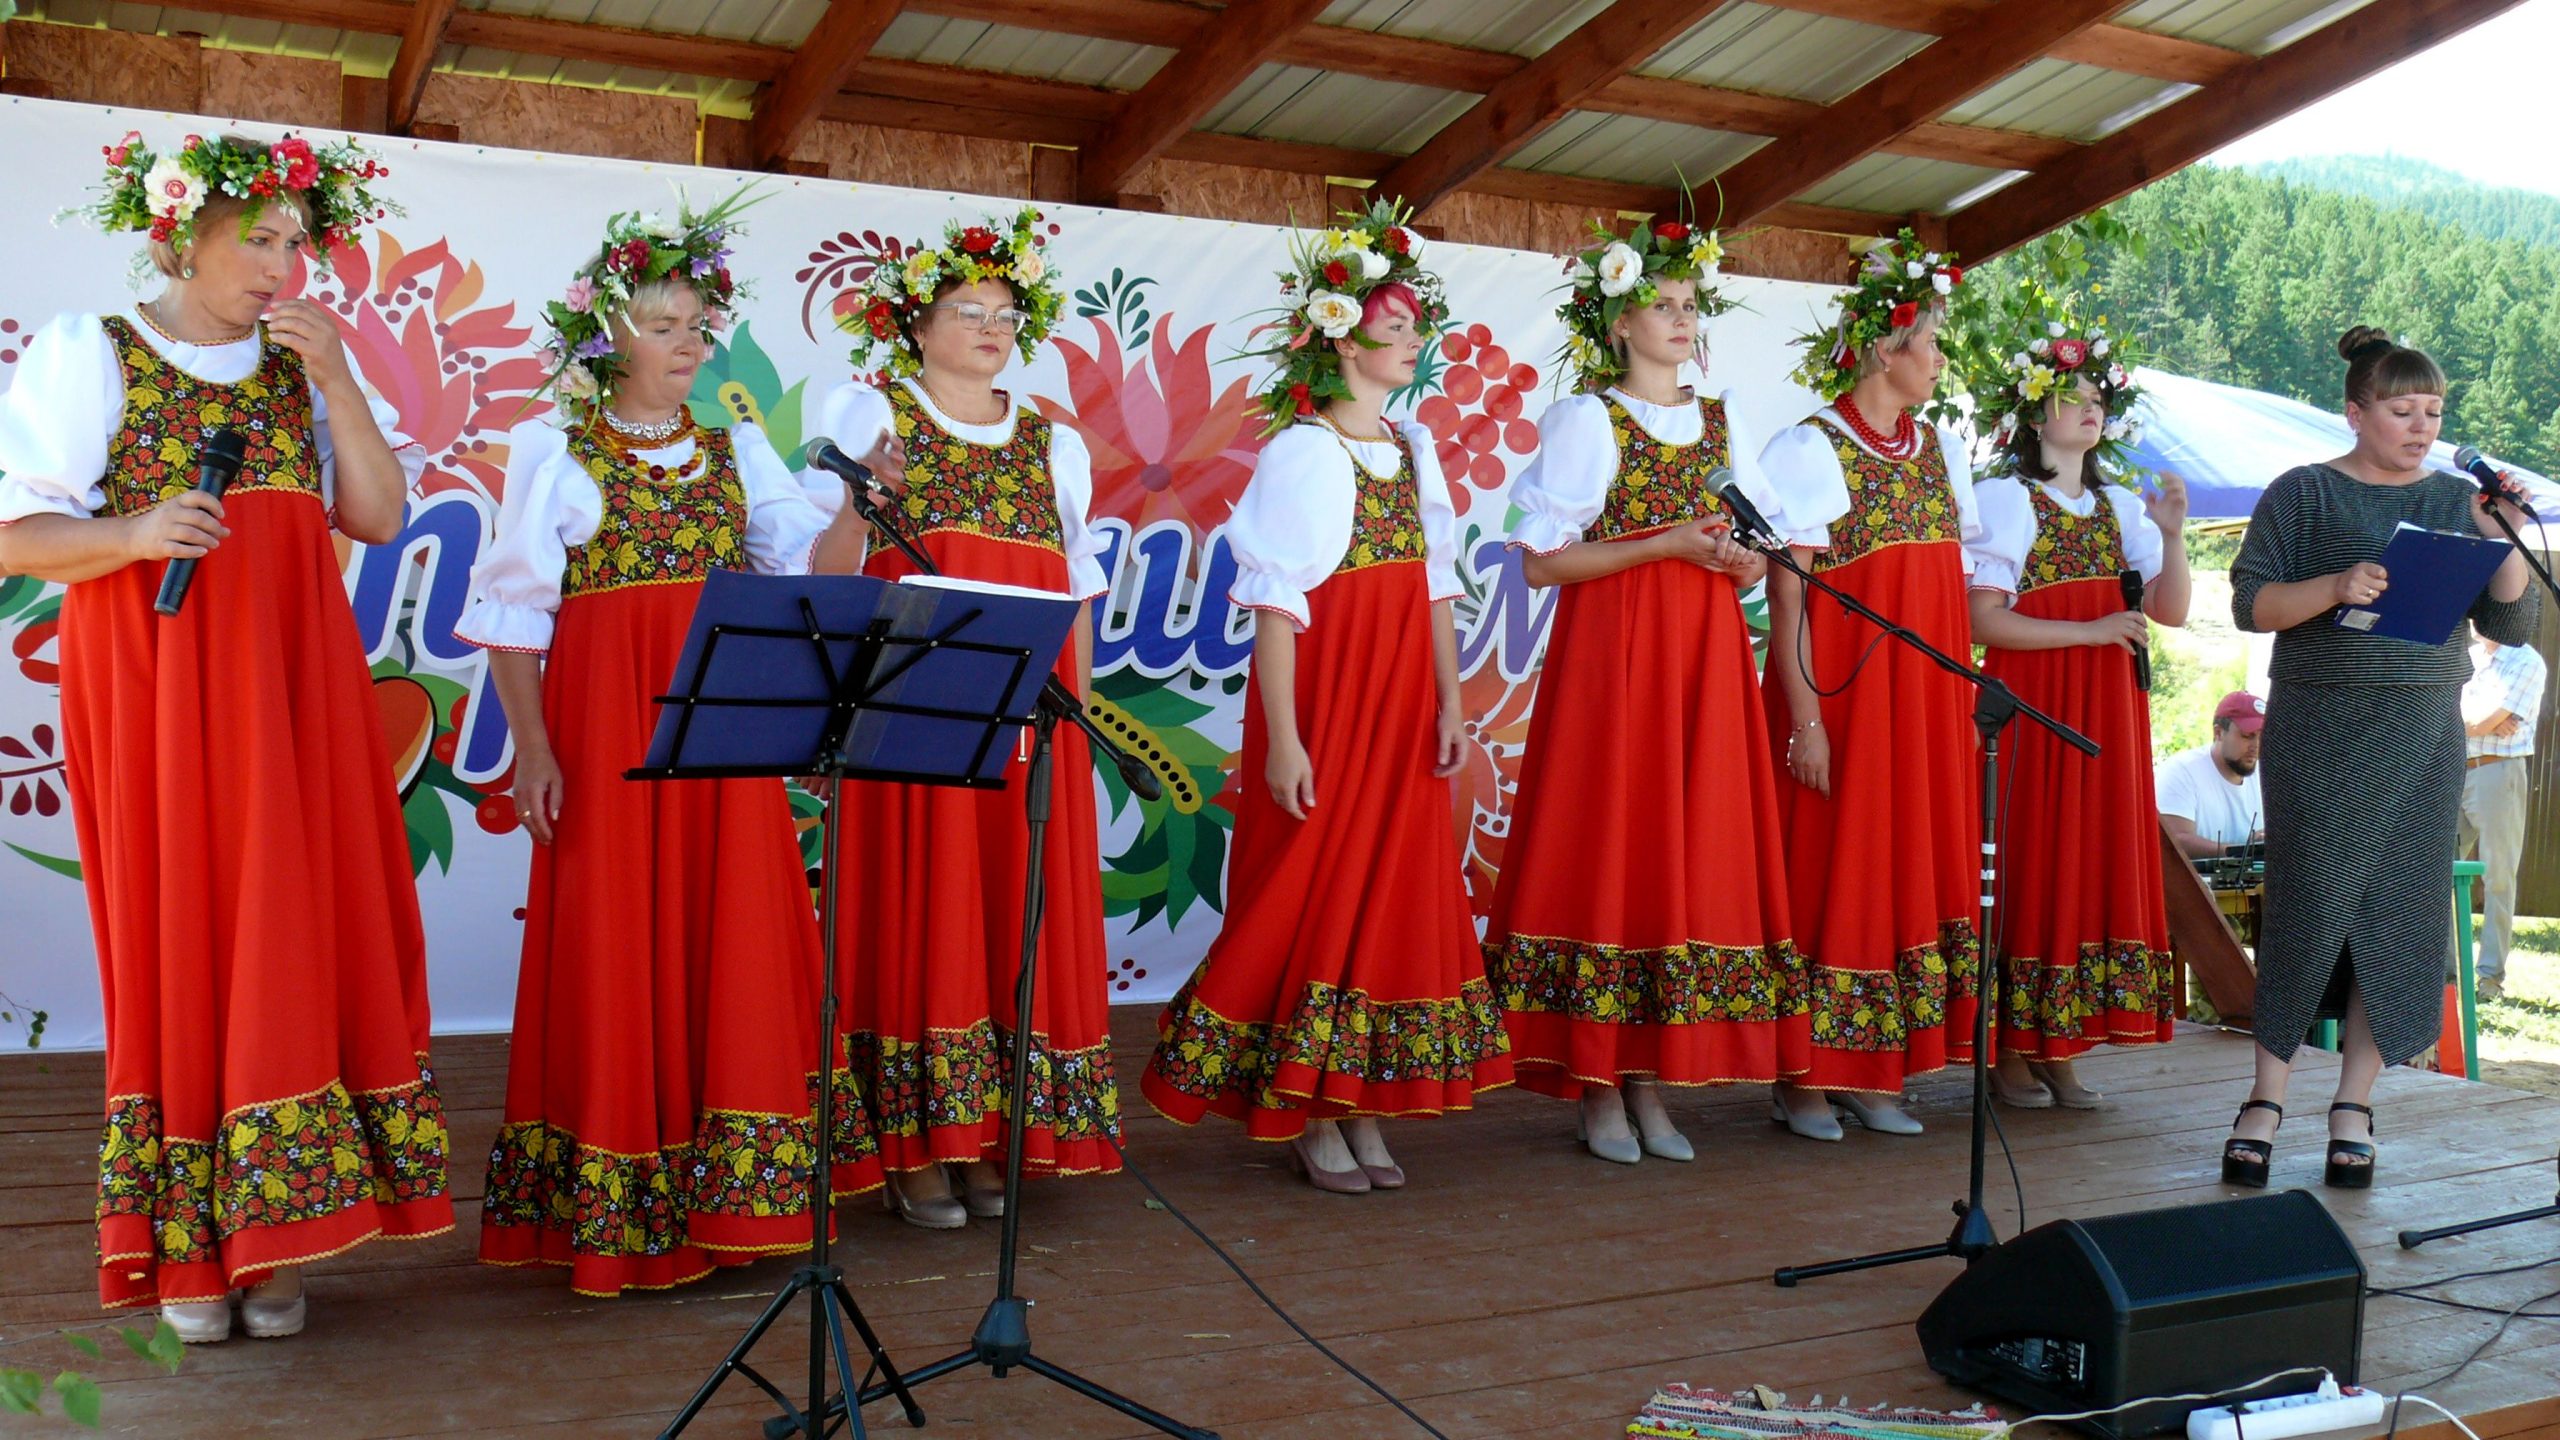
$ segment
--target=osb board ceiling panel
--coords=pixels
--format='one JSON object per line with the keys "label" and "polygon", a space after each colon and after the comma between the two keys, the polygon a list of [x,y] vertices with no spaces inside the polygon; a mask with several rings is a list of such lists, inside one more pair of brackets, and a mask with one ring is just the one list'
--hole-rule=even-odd
{"label": "osb board ceiling panel", "polygon": [[1749,136],[1627,116],[1571,111],[1507,162],[1520,168],[1599,179],[1663,186],[1675,185],[1684,174],[1694,186],[1767,143],[1765,137]]}
{"label": "osb board ceiling panel", "polygon": [[1913,157],[1876,154],[1857,161],[1838,174],[1794,197],[1802,202],[1882,213],[1943,212],[1957,199],[2015,173]]}
{"label": "osb board ceiling panel", "polygon": [[1338,146],[1400,154],[1410,153],[1477,102],[1479,97],[1425,86],[1403,84],[1291,66],[1264,65],[1210,111],[1201,128],[1258,138]]}
{"label": "osb board ceiling panel", "polygon": [[341,125],[344,107],[341,67],[326,60],[235,50],[209,50],[204,53],[201,107],[207,113],[279,125],[325,129]]}
{"label": "osb board ceiling panel", "polygon": [[1857,22],[1776,9],[1753,3],[1738,3],[1720,9],[1637,67],[1640,73],[1831,104],[1925,47],[1930,37]]}
{"label": "osb board ceiling panel", "polygon": [[698,113],[689,101],[617,94],[569,86],[540,87],[466,76],[437,74],[429,76],[419,107],[421,122],[457,125],[463,142],[538,151],[617,156],[673,163],[693,162]]}
{"label": "osb board ceiling panel", "polygon": [[275,21],[227,17],[180,7],[122,3],[105,0],[34,0],[19,7],[21,17],[87,27],[105,26],[121,32],[164,35],[197,34],[211,47],[334,60],[358,74],[377,76],[387,72],[396,48],[396,37],[365,35],[328,26],[286,24]]}
{"label": "osb board ceiling panel", "polygon": [[2092,141],[2121,124],[2120,116],[2154,102],[2177,87],[2163,81],[2061,61],[2039,60],[1953,107],[1942,117],[1948,121]]}
{"label": "osb board ceiling panel", "polygon": [[2120,24],[2257,54],[2265,53],[2323,24],[2364,7],[2365,0],[2143,0],[2119,15]]}
{"label": "osb board ceiling panel", "polygon": [[1610,0],[1338,0],[1319,17],[1322,23],[1524,55],[1538,55],[1605,8]]}
{"label": "osb board ceiling panel", "polygon": [[879,57],[945,65],[1132,91],[1150,79],[1176,53],[1170,49],[1079,37],[911,12],[890,23],[871,52]]}

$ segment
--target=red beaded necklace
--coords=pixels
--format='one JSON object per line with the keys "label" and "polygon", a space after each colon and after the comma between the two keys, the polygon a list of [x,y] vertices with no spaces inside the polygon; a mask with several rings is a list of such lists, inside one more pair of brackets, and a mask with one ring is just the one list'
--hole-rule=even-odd
{"label": "red beaded necklace", "polygon": [[1854,436],[1882,458],[1898,461],[1909,460],[1918,453],[1920,435],[1912,414],[1906,410],[1898,415],[1896,431],[1889,438],[1869,424],[1849,396],[1844,393],[1835,403],[1835,408]]}

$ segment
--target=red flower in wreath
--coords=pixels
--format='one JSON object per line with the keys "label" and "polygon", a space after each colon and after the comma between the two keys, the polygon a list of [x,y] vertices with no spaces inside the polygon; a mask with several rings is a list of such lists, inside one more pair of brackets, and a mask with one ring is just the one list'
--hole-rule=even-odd
{"label": "red flower in wreath", "polygon": [[962,232],[959,242],[961,250],[974,255],[982,255],[992,252],[1000,242],[1000,237],[992,230],[982,226],[972,226]]}
{"label": "red flower in wreath", "polygon": [[1323,272],[1328,282],[1335,285],[1342,285],[1348,283],[1350,275],[1347,265],[1341,259],[1327,262]]}
{"label": "red flower in wreath", "polygon": [[892,339],[895,333],[894,315],[890,303],[885,300],[877,300],[866,313],[866,322],[874,337],[883,340]]}
{"label": "red flower in wreath", "polygon": [[319,180],[320,165],[308,142],[298,137],[289,136],[271,147],[270,156],[282,170],[283,183],[290,188],[308,189]]}
{"label": "red flower in wreath", "polygon": [[1687,239],[1691,233],[1691,227],[1683,222],[1675,221],[1665,221],[1654,226],[1653,231],[1656,238],[1666,241],[1675,242]]}
{"label": "red flower in wreath", "polygon": [[1399,256],[1411,253],[1411,237],[1402,226],[1388,228],[1385,237],[1386,245],[1392,253]]}
{"label": "red flower in wreath", "polygon": [[1905,301],[1895,306],[1888,317],[1891,328],[1898,330],[1904,329],[1916,324],[1919,314],[1918,303],[1911,301]]}
{"label": "red flower in wreath", "polygon": [[1963,282],[1964,271],[1961,266],[1949,265],[1944,267],[1942,272],[1948,277],[1951,286],[1960,286]]}
{"label": "red flower in wreath", "polygon": [[2078,339],[2057,339],[2052,343],[2051,352],[2057,369],[2066,372],[2078,369],[2088,359],[2088,346],[2086,341]]}
{"label": "red flower in wreath", "polygon": [[611,255],[610,262],[614,268],[627,271],[638,271],[650,258],[650,247],[647,241],[635,238],[615,247]]}
{"label": "red flower in wreath", "polygon": [[1290,390],[1296,414],[1303,416],[1311,414],[1315,411],[1307,383],[1299,382],[1292,385]]}

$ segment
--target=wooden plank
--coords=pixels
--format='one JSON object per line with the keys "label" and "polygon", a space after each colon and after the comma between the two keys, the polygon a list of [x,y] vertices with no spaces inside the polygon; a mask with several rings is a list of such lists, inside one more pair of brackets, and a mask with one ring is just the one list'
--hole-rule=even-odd
{"label": "wooden plank", "polygon": [[2160,835],[2160,853],[2172,949],[2179,962],[2199,980],[2216,1014],[2228,1023],[2245,1024],[2253,1014],[2256,977],[2253,962],[2224,916],[2214,894],[2163,826]]}
{"label": "wooden plank", "polygon": [[898,0],[832,0],[782,75],[757,102],[751,125],[749,155],[760,167],[771,168],[790,158],[830,97],[834,96],[902,8]]}
{"label": "wooden plank", "polygon": [[387,128],[390,133],[407,134],[415,121],[427,79],[457,8],[456,0],[413,0],[402,37],[387,78]]}
{"label": "wooden plank", "polygon": [[1380,182],[1380,194],[1401,198],[1420,211],[1463,185],[1470,177],[1502,163],[1540,133],[1614,80],[1626,74],[1729,0],[1616,0],[1485,93],[1481,100],[1442,129]]}
{"label": "wooden plank", "polygon": [[1258,67],[1270,59],[1287,37],[1326,9],[1326,0],[1235,0],[1221,11],[1218,24],[1197,35],[1130,97],[1119,115],[1079,157],[1079,192],[1088,203],[1113,204],[1131,174],[1166,151]]}
{"label": "wooden plank", "polygon": [[1725,170],[1718,178],[1726,224],[1740,227],[1908,133],[2044,54],[2051,46],[2121,10],[2129,0],[2005,0],[1822,111],[1819,117],[1792,130]]}
{"label": "wooden plank", "polygon": [[1951,217],[1951,244],[1973,263],[1983,262],[2184,166],[2274,121],[2516,6],[2521,0],[2409,0],[2403,4],[2365,6],[2083,150],[2067,166],[2034,175]]}

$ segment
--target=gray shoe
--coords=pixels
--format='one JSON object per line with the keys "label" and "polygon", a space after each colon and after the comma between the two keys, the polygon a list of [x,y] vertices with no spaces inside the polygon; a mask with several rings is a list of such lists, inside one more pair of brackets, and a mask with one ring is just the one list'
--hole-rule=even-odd
{"label": "gray shoe", "polygon": [[1629,1165],[1639,1164],[1648,1146],[1641,1145],[1636,1137],[1632,1135],[1610,1138],[1593,1137],[1584,1123],[1577,1115],[1577,1138],[1593,1156],[1615,1163]]}
{"label": "gray shoe", "polygon": [[1864,1096],[1844,1091],[1831,1095],[1834,1105],[1845,1111],[1865,1128],[1875,1133],[1909,1136],[1924,1134],[1923,1124],[1903,1110],[1899,1096]]}
{"label": "gray shoe", "polygon": [[1791,1111],[1782,1100],[1773,1099],[1771,1114],[1774,1122],[1782,1125],[1798,1136],[1816,1141],[1837,1142],[1844,1138],[1844,1130],[1828,1106],[1816,1114],[1800,1116]]}

